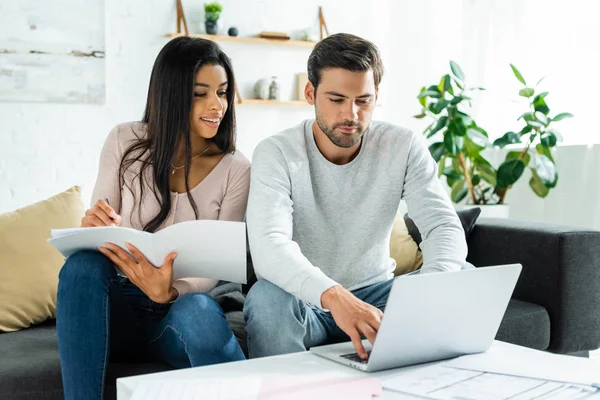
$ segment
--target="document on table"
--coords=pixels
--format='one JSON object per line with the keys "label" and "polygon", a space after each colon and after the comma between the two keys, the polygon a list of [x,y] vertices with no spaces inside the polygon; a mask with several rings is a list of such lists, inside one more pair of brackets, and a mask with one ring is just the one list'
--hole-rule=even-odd
{"label": "document on table", "polygon": [[600,391],[598,387],[557,382],[477,371],[463,370],[441,365],[433,365],[406,372],[387,379],[383,381],[383,388],[390,390],[416,395],[431,399],[440,400],[548,400],[600,399]]}
{"label": "document on table", "polygon": [[382,392],[381,380],[377,378],[318,378],[298,376],[279,376],[268,378],[253,377],[237,378],[208,378],[177,380],[140,380],[132,395],[131,400],[228,400],[304,400],[335,399],[342,398],[346,400],[369,400],[374,396],[379,396]]}
{"label": "document on table", "polygon": [[126,250],[125,243],[129,242],[136,246],[152,264],[158,267],[162,265],[166,256],[173,251],[178,254],[173,267],[174,279],[193,277],[211,278],[238,283],[246,283],[247,279],[246,224],[242,222],[207,220],[196,220],[177,223],[155,233],[151,233],[124,227],[114,226],[51,230],[51,238],[47,241],[66,257],[83,250],[94,250],[108,242],[114,243]]}
{"label": "document on table", "polygon": [[443,365],[455,368],[518,376],[544,380],[585,385],[600,386],[600,360],[555,354],[516,346],[503,347],[492,347],[488,352],[463,356],[449,361]]}

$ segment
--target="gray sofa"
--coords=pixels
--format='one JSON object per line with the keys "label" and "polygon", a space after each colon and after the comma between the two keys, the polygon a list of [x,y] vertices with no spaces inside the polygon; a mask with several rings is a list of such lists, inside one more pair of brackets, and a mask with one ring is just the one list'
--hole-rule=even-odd
{"label": "gray sofa", "polygon": [[[533,348],[559,353],[575,353],[582,355],[600,347],[600,232],[589,230],[508,220],[479,220],[470,236],[468,261],[479,267],[518,262],[523,265],[523,270],[497,335],[497,339]],[[0,399],[62,399],[62,389],[54,320],[18,332],[0,334]],[[115,380],[119,377],[167,370],[168,366],[161,364],[142,364],[110,363],[105,398],[114,399],[116,395]],[[219,296],[221,303],[240,343],[244,346],[245,338],[239,297],[234,293]]]}

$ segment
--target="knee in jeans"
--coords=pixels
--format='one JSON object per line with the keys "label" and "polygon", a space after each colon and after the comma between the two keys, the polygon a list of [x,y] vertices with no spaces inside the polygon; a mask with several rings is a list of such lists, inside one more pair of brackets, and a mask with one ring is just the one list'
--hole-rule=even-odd
{"label": "knee in jeans", "polygon": [[195,321],[200,321],[205,324],[211,315],[220,316],[224,312],[212,297],[204,293],[192,293],[183,295],[173,303],[169,312],[173,315],[175,325],[182,326],[192,326]]}
{"label": "knee in jeans", "polygon": [[114,270],[114,266],[110,260],[100,253],[95,251],[81,251],[69,256],[59,273],[59,284],[63,285],[67,283],[80,284],[85,284],[86,281],[96,281],[109,278],[113,274],[117,275]]}
{"label": "knee in jeans", "polygon": [[293,313],[294,306],[298,303],[298,299],[294,296],[272,283],[266,280],[258,280],[252,287],[247,295],[244,307],[244,316],[247,322],[250,317],[257,317],[268,320],[275,318],[283,317],[286,312]]}

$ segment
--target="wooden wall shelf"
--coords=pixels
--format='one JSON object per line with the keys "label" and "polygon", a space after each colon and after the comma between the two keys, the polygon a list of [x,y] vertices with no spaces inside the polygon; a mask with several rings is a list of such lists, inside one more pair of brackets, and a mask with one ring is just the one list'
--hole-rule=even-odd
{"label": "wooden wall shelf", "polygon": [[[291,46],[313,48],[316,44],[316,42],[309,41],[289,40],[269,39],[257,37],[247,37],[231,36],[219,35],[197,34],[189,34],[187,36],[197,38],[202,38],[215,41],[245,43],[274,45]],[[170,38],[173,38],[181,36],[186,36],[184,33],[174,33],[165,35]]]}

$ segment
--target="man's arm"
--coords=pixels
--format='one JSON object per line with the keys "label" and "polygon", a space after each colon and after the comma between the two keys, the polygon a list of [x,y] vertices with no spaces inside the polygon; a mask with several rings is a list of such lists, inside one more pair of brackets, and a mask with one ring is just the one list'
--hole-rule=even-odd
{"label": "man's arm", "polygon": [[258,276],[275,284],[284,290],[303,300],[322,307],[321,296],[326,290],[338,284],[310,262],[302,253],[297,243],[293,241],[293,204],[291,196],[291,184],[288,166],[283,153],[272,139],[268,138],[260,143],[255,150],[252,162],[250,191],[247,212],[247,220],[249,243],[255,270]]}
{"label": "man's arm", "polygon": [[407,204],[409,214],[422,234],[423,240],[420,245],[423,252],[423,262],[422,272],[439,272],[460,270],[466,261],[467,247],[465,236],[462,226],[450,199],[437,176],[437,165],[433,159],[422,137],[414,135],[409,149],[408,162],[403,191],[403,198]]}

